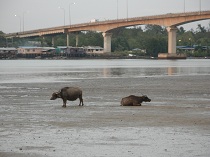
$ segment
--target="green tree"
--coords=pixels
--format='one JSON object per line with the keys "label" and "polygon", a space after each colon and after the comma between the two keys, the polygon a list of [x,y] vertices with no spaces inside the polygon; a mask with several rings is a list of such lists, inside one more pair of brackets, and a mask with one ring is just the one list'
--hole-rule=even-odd
{"label": "green tree", "polygon": [[182,35],[186,32],[183,27],[180,27],[178,30],[178,34],[181,35]]}
{"label": "green tree", "polygon": [[201,24],[198,24],[198,26],[196,30],[198,31],[196,32],[206,33],[207,32],[204,26],[202,28]]}
{"label": "green tree", "polygon": [[153,25],[146,25],[145,28],[145,32],[151,35],[157,35],[155,36],[160,35],[166,35],[167,33],[166,28],[162,27],[163,26]]}
{"label": "green tree", "polygon": [[85,33],[80,33],[79,36],[79,46],[101,46],[102,48],[103,44],[103,39],[102,34],[97,32],[92,31],[88,31]]}
{"label": "green tree", "polygon": [[115,51],[122,51],[129,50],[129,45],[126,39],[124,38],[126,37],[119,36],[119,37],[114,39],[113,41],[112,39],[112,50]]}
{"label": "green tree", "polygon": [[0,33],[0,47],[6,47],[6,40],[4,36],[4,34],[1,30]]}
{"label": "green tree", "polygon": [[152,37],[147,39],[146,38],[144,45],[145,43],[145,47],[147,54],[147,55],[156,57],[158,56],[158,52],[159,53],[167,52],[167,41],[163,38],[158,38]]}
{"label": "green tree", "polygon": [[182,34],[179,34],[178,32],[177,37],[177,45],[187,46],[191,46],[195,44],[196,42],[195,36],[193,32],[189,31],[186,32]]}

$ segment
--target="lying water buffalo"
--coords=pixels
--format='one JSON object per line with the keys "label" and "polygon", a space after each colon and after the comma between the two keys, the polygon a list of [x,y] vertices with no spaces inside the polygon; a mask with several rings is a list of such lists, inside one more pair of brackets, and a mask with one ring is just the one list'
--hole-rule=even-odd
{"label": "lying water buffalo", "polygon": [[141,96],[130,95],[130,96],[122,98],[121,102],[121,106],[141,106],[141,104],[143,101],[145,102],[149,102],[152,100],[150,99],[146,96],[147,95]]}
{"label": "lying water buffalo", "polygon": [[82,90],[80,88],[76,87],[66,87],[62,88],[59,92],[55,92],[53,93],[51,98],[50,99],[50,100],[54,100],[58,98],[61,98],[63,101],[63,106],[61,107],[66,107],[66,104],[67,100],[72,101],[74,101],[79,98],[80,101],[79,106],[80,106],[82,102],[82,106],[84,105],[83,103],[82,94]]}

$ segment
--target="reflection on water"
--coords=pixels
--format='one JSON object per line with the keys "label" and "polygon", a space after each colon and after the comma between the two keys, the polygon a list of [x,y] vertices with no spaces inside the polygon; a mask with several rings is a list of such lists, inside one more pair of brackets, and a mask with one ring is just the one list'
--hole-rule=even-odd
{"label": "reflection on water", "polygon": [[166,68],[168,69],[168,75],[172,75],[177,74],[177,67],[170,67]]}
{"label": "reflection on water", "polygon": [[95,79],[103,77],[103,78],[118,77],[155,77],[160,76],[183,75],[210,75],[210,60],[142,60],[128,60],[120,59],[118,60],[0,60],[0,83],[25,82],[45,82],[68,81],[73,81],[77,79]]}
{"label": "reflection on water", "polygon": [[111,75],[114,76],[121,76],[126,73],[125,72],[124,68],[112,68],[111,71]]}

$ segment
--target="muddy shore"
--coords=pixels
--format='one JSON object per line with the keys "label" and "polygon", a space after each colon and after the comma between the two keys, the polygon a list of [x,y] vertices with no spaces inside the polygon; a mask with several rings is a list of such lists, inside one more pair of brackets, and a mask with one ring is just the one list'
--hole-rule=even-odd
{"label": "muddy shore", "polygon": [[[75,79],[52,82],[16,83],[1,83],[0,88],[0,157],[67,157],[72,156],[76,157],[93,156],[107,157],[114,156],[125,157],[129,156],[140,157],[161,157],[166,156],[175,157],[179,156],[186,157],[193,156],[202,157],[206,157],[210,156],[210,89],[209,75],[189,75],[175,76],[156,77],[137,77],[123,78],[119,77],[88,79]],[[79,100],[72,102],[67,102],[67,108],[62,108],[62,99],[50,100],[51,93],[65,86],[80,86],[83,90],[84,107],[78,106]],[[141,93],[145,94],[153,100],[149,103],[143,103],[141,107],[128,107],[120,106],[120,101],[122,97],[132,94],[136,95]]]}

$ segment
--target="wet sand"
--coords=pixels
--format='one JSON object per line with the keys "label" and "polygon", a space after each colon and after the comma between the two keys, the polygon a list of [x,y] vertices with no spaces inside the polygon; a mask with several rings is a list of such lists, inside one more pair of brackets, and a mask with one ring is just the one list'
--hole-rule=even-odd
{"label": "wet sand", "polygon": [[[64,80],[67,82],[37,83],[5,83],[1,84],[0,97],[0,157],[40,157],[44,156],[55,157],[67,157],[72,156],[76,157],[93,156],[108,157],[113,156],[128,157],[126,156],[147,157],[153,156],[158,157],[168,156],[173,157],[181,156],[186,157],[193,156],[206,157],[210,156],[210,89],[209,75],[194,75],[186,76],[181,76],[147,77],[125,78],[108,78]],[[62,100],[58,99],[53,101],[49,100],[52,92],[57,90],[65,86],[80,86],[83,90],[84,106],[78,106],[79,100],[72,102],[67,102],[67,108],[62,108]],[[149,103],[143,103],[141,107],[128,107],[120,106],[120,99],[131,94],[142,95],[139,93],[147,94],[147,96],[153,100]]]}

